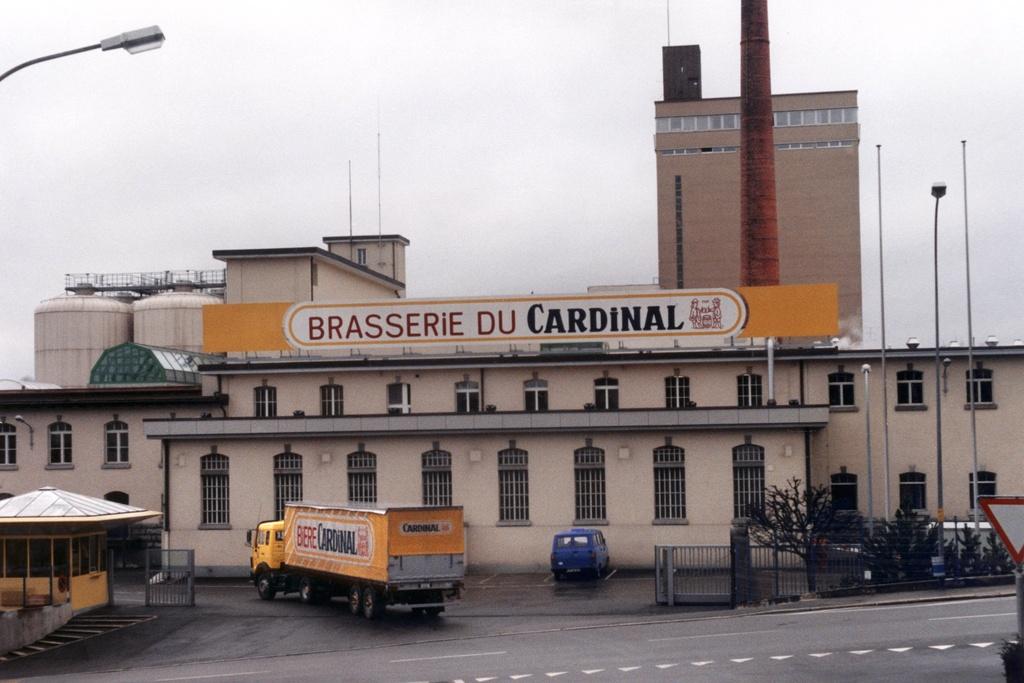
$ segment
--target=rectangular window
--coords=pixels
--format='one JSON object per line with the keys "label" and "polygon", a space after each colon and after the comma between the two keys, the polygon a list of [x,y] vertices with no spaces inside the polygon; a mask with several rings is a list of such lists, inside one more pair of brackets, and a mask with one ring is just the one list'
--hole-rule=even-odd
{"label": "rectangular window", "polygon": [[[979,497],[984,496],[996,496],[996,475],[994,472],[978,470],[978,489],[977,494]],[[975,500],[974,471],[968,473],[969,483],[969,506],[973,509]]]}
{"label": "rectangular window", "polygon": [[897,405],[923,405],[923,372],[907,368],[909,369],[897,372]]}
{"label": "rectangular window", "polygon": [[764,447],[749,443],[733,448],[734,518],[744,518],[749,516],[749,511],[753,508],[761,508],[764,504]]}
{"label": "rectangular window", "polygon": [[852,373],[840,371],[828,375],[829,405],[833,407],[848,407],[854,405],[854,377]]}
{"label": "rectangular window", "polygon": [[985,369],[980,365],[976,368],[967,372],[967,401],[969,404],[972,400],[976,404],[988,404],[993,403],[993,373],[991,369]]}
{"label": "rectangular window", "polygon": [[575,470],[575,514],[577,523],[588,522],[605,522],[607,516],[606,503],[604,453],[602,449],[587,446],[576,450],[574,454]]}
{"label": "rectangular window", "polygon": [[670,376],[665,378],[665,402],[666,408],[673,409],[679,409],[687,407],[690,401],[689,390],[689,377]]}
{"label": "rectangular window", "polygon": [[358,265],[367,265],[367,248],[357,248],[356,253],[356,259]]}
{"label": "rectangular window", "polygon": [[524,394],[525,410],[529,412],[544,412],[548,410],[548,385],[545,380],[535,379],[525,382],[524,387]]}
{"label": "rectangular window", "polygon": [[474,413],[480,411],[480,388],[477,382],[467,380],[456,383],[455,388],[456,408],[456,412],[461,413]]}
{"label": "rectangular window", "polygon": [[422,475],[423,505],[428,506],[450,506],[452,502],[452,485],[451,456],[450,452],[435,449],[422,454]]}
{"label": "rectangular window", "polygon": [[72,462],[72,432],[71,427],[68,423],[60,422],[50,424],[49,433],[49,464],[54,465],[70,465]]}
{"label": "rectangular window", "polygon": [[343,389],[342,385],[329,384],[320,386],[321,416],[339,416],[343,415]]}
{"label": "rectangular window", "polygon": [[510,448],[498,452],[499,508],[499,520],[506,522],[524,522],[529,521],[529,497],[528,454],[526,450]]}
{"label": "rectangular window", "polygon": [[377,504],[376,459],[376,454],[364,451],[359,451],[349,454],[347,460],[348,470],[349,502],[359,504]]}
{"label": "rectangular window", "polygon": [[595,380],[595,407],[599,410],[617,410],[619,407],[619,388],[617,379],[609,378],[606,377]]}
{"label": "rectangular window", "polygon": [[760,375],[748,373],[737,376],[738,402],[738,407],[756,407],[762,405],[762,379]]}
{"label": "rectangular window", "polygon": [[128,463],[128,427],[127,423],[116,420],[106,424],[106,447],[105,462],[109,464],[119,464]]}
{"label": "rectangular window", "polygon": [[926,478],[923,473],[913,472],[906,472],[899,475],[899,505],[902,510],[909,513],[926,510]]}
{"label": "rectangular window", "polygon": [[411,413],[411,396],[410,385],[405,383],[394,383],[387,386],[388,413],[392,415],[405,414]]}
{"label": "rectangular window", "polygon": [[16,461],[17,445],[16,428],[12,425],[5,422],[0,424],[0,465],[15,465]]}
{"label": "rectangular window", "polygon": [[655,449],[653,455],[654,471],[655,520],[681,520],[686,518],[685,497],[685,478],[684,453],[683,448],[668,446]]}
{"label": "rectangular window", "polygon": [[254,416],[260,418],[275,417],[277,413],[276,387],[263,385],[254,389]]}
{"label": "rectangular window", "polygon": [[200,459],[201,499],[201,525],[209,525],[223,526],[230,524],[229,505],[229,462],[227,456],[213,453],[204,456]]}

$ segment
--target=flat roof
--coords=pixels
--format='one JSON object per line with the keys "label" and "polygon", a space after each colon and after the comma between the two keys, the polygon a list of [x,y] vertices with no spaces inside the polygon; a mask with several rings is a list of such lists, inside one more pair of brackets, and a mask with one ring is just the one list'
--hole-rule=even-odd
{"label": "flat roof", "polygon": [[306,256],[321,259],[333,264],[342,266],[364,276],[379,280],[396,287],[405,288],[404,283],[384,275],[348,259],[318,247],[289,247],[287,248],[266,248],[250,249],[216,250],[212,252],[213,257],[219,260],[269,258],[281,258]]}

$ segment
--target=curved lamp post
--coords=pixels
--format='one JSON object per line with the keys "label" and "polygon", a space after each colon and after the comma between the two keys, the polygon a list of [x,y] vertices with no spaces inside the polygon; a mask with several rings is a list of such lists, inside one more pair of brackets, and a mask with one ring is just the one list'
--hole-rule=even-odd
{"label": "curved lamp post", "polygon": [[[938,256],[938,219],[939,201],[946,193],[946,184],[942,182],[936,182],[932,184],[931,193],[935,200],[933,244],[934,250],[934,274],[935,338],[934,360],[935,368],[936,453],[937,517],[938,532],[937,537],[937,558],[943,558],[944,527],[943,482],[942,459],[942,434],[941,411],[942,407],[940,373],[939,299]],[[940,584],[944,578],[940,577]]]}
{"label": "curved lamp post", "polygon": [[128,32],[103,40],[99,43],[67,51],[53,54],[27,61],[12,68],[0,75],[0,82],[14,73],[26,67],[43,62],[84,52],[99,49],[105,51],[121,48],[132,54],[160,48],[166,38],[159,27],[153,26]]}

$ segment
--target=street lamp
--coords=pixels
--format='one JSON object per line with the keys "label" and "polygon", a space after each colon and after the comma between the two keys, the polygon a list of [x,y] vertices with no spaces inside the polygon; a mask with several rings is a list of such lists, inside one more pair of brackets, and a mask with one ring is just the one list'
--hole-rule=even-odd
{"label": "street lamp", "polygon": [[873,537],[873,505],[872,482],[872,455],[871,432],[870,395],[869,377],[871,370],[871,366],[866,363],[861,366],[864,377],[865,411],[866,435],[867,479],[867,515],[868,533],[869,537]]}
{"label": "street lamp", "polygon": [[937,558],[943,558],[944,513],[943,494],[942,461],[941,391],[940,374],[939,296],[938,261],[938,217],[939,201],[946,193],[946,184],[942,182],[936,182],[932,184],[931,194],[935,199],[933,245],[934,287],[935,344],[934,353],[935,380],[936,448],[937,522],[938,526],[937,545]]}
{"label": "street lamp", "polygon": [[103,40],[99,43],[30,60],[16,66],[0,75],[0,81],[28,66],[39,63],[88,51],[99,49],[105,51],[121,48],[132,54],[160,48],[166,38],[159,27],[154,26],[127,32]]}

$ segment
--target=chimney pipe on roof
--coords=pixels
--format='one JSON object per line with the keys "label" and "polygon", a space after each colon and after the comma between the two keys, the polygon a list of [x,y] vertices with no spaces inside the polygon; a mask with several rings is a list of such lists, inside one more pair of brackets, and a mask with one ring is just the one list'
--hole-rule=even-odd
{"label": "chimney pipe on roof", "polygon": [[775,185],[773,120],[770,74],[770,53],[768,31],[767,0],[741,0],[741,145],[741,283],[745,286],[779,285],[778,238]]}

